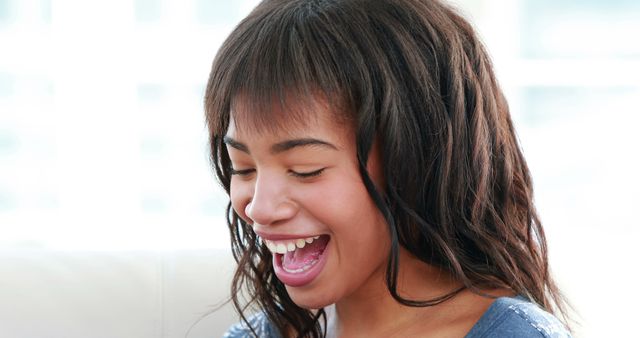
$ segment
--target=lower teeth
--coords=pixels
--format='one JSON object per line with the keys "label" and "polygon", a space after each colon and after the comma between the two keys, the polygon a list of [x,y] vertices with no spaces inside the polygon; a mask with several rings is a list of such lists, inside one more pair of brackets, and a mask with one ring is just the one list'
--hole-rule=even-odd
{"label": "lower teeth", "polygon": [[301,268],[292,270],[293,269],[289,269],[283,265],[283,270],[284,270],[289,273],[300,273],[308,270],[309,269],[318,262],[318,259],[314,259],[307,264],[302,267]]}

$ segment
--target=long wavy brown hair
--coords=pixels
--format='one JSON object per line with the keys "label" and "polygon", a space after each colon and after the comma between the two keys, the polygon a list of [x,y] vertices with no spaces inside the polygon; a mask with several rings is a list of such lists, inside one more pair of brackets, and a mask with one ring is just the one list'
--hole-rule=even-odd
{"label": "long wavy brown hair", "polygon": [[[242,118],[258,131],[268,128],[286,128],[289,123],[305,122],[305,109],[286,109],[284,114],[275,114],[274,104],[292,107],[291,101],[321,93],[356,131],[357,156],[363,183],[387,221],[392,243],[386,273],[387,289],[397,301],[408,306],[433,306],[454,297],[457,291],[430,300],[406,299],[397,293],[398,258],[400,245],[426,263],[445,269],[468,289],[478,293],[487,288],[506,288],[526,297],[548,311],[566,317],[565,302],[549,272],[545,235],[533,202],[532,180],[514,130],[507,103],[496,80],[489,57],[470,24],[449,6],[434,0],[267,0],[262,2],[233,30],[215,57],[206,90],[205,105],[213,165],[218,178],[228,194],[230,189],[230,159],[223,141],[238,96],[251,107]],[[307,337],[323,336],[321,321],[326,321],[324,310],[312,311],[298,307],[289,297],[284,286],[274,275],[271,253],[256,236],[251,227],[237,215],[229,202],[227,213],[233,255],[238,264],[231,288],[232,302],[245,323],[248,311],[262,310],[281,333]],[[380,141],[385,187],[377,190],[365,168],[374,139]]]}

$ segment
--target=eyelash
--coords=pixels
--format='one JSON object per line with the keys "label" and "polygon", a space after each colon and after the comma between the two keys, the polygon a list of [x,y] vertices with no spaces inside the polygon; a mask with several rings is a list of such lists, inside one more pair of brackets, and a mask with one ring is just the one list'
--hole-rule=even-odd
{"label": "eyelash", "polygon": [[309,178],[318,176],[327,168],[323,168],[310,172],[298,173],[300,172],[291,171],[289,172],[290,174],[291,175],[298,178]]}
{"label": "eyelash", "polygon": [[[299,178],[309,178],[318,176],[323,173],[323,171],[327,168],[322,168],[317,170],[309,172],[303,172],[303,173],[292,171],[290,169],[289,173],[291,176]],[[232,175],[236,175],[244,177],[249,175],[255,171],[255,169],[251,169],[237,170],[230,168],[230,174]]]}
{"label": "eyelash", "polygon": [[236,170],[232,168],[229,168],[230,174],[233,175],[243,176],[247,176],[256,170],[252,169]]}

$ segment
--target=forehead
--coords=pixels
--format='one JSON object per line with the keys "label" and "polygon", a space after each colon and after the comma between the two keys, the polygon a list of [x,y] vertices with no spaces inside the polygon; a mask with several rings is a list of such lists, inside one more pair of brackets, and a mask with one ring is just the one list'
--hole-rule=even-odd
{"label": "forehead", "polygon": [[295,136],[332,133],[341,134],[352,132],[352,124],[348,113],[336,103],[331,103],[321,95],[316,95],[310,97],[298,98],[288,97],[284,99],[275,99],[270,102],[258,102],[246,100],[243,96],[238,96],[233,102],[229,118],[229,125],[226,135],[234,137],[251,137],[275,136],[281,138]]}

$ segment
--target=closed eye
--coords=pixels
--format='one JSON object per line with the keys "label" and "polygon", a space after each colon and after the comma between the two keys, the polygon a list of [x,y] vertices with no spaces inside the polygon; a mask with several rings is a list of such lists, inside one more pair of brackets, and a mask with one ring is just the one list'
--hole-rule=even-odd
{"label": "closed eye", "polygon": [[237,170],[233,168],[230,168],[229,170],[231,175],[246,176],[247,176],[254,172],[256,170],[254,169],[249,169]]}
{"label": "closed eye", "polygon": [[309,172],[298,172],[290,170],[289,172],[290,174],[291,175],[298,178],[309,178],[318,176],[327,168],[322,168],[317,170]]}

